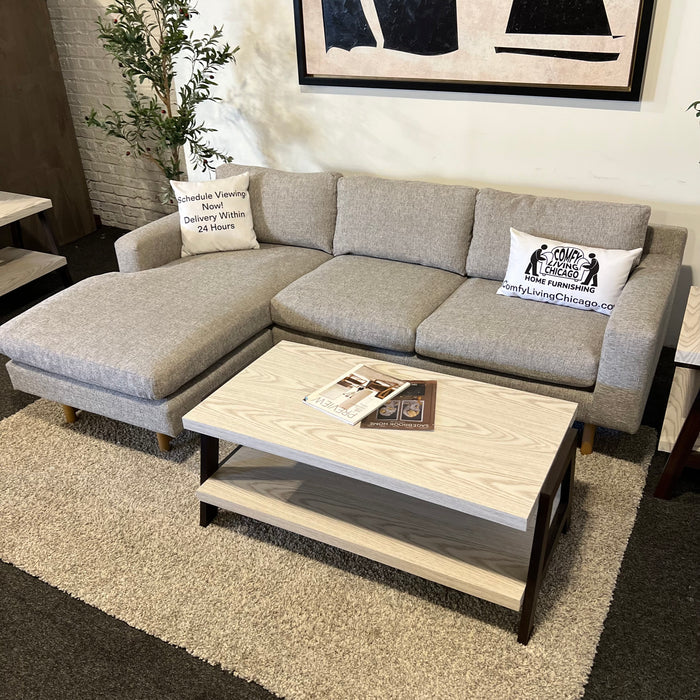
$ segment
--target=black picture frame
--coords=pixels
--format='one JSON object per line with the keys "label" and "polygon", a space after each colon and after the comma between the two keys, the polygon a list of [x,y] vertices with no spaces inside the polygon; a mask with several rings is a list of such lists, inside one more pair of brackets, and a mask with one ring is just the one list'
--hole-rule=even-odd
{"label": "black picture frame", "polygon": [[[438,91],[501,94],[606,100],[639,101],[641,96],[654,12],[655,0],[629,0],[638,3],[637,23],[627,83],[613,86],[601,87],[597,85],[553,83],[549,84],[532,82],[495,80],[491,81],[470,80],[467,69],[463,80],[434,80],[417,77],[405,77],[336,74],[310,71],[307,59],[307,31],[309,20],[304,9],[305,4],[312,2],[320,3],[324,0],[294,0],[298,76],[300,85]],[[317,20],[313,29],[318,33],[324,31],[323,24]],[[559,51],[558,54],[583,54],[576,51]],[[506,0],[512,2],[533,2],[533,0]],[[519,51],[511,48],[503,51],[513,54]],[[571,56],[559,55],[554,58],[571,59]],[[614,35],[612,39],[622,38]]]}

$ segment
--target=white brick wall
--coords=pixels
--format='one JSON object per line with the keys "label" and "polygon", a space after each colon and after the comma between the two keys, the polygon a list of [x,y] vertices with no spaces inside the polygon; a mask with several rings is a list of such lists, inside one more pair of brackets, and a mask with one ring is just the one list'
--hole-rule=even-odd
{"label": "white brick wall", "polygon": [[129,106],[121,90],[121,76],[118,67],[104,50],[98,37],[97,19],[110,0],[47,0],[56,44],[82,161],[93,208],[104,224],[131,230],[175,209],[160,203],[159,198],[163,177],[158,168],[142,159],[125,155],[128,148],[125,142],[106,136],[101,130],[85,125],[85,117],[93,107],[103,114],[102,103],[123,108]]}

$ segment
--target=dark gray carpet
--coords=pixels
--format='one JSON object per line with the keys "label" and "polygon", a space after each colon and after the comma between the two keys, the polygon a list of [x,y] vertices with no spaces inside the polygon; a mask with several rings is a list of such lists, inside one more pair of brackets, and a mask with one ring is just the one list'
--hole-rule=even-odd
{"label": "dark gray carpet", "polygon": [[162,698],[201,700],[208,698],[261,700],[273,697],[267,691],[197,659],[183,650],[133,628],[5,563],[0,564],[0,698],[37,700],[41,699],[92,700],[96,698]]}
{"label": "dark gray carpet", "polygon": [[[4,563],[0,566],[0,698],[272,698],[266,691],[196,659],[182,651],[134,629]],[[651,496],[664,464],[666,455],[657,452],[650,473],[584,698],[590,699],[663,698],[667,700],[689,700],[700,697],[700,681],[698,675],[698,590],[700,551],[698,516],[700,501],[700,472],[686,470],[671,501],[659,501]],[[73,280],[116,269],[112,243],[122,232],[105,228],[64,248]],[[59,277],[51,275],[0,299],[0,323],[61,288]],[[671,350],[663,352],[643,423],[660,430],[673,369]],[[0,370],[0,418],[13,414],[35,399],[11,390],[6,373]]]}
{"label": "dark gray carpet", "polygon": [[700,540],[698,536],[700,505],[700,471],[686,470],[675,491],[676,496],[670,502],[657,499],[652,496],[668,455],[657,452],[651,466],[634,527],[622,565],[614,595],[585,695],[588,700],[609,700],[613,698],[634,698],[691,700],[700,698],[700,659],[698,645],[700,602],[698,587],[700,576]]}

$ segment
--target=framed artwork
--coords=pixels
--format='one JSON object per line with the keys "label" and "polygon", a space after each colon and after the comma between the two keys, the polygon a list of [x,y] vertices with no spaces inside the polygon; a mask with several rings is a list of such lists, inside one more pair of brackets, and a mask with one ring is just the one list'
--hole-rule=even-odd
{"label": "framed artwork", "polygon": [[301,84],[459,91],[628,100],[639,100],[653,14],[653,0],[294,0],[299,78]]}

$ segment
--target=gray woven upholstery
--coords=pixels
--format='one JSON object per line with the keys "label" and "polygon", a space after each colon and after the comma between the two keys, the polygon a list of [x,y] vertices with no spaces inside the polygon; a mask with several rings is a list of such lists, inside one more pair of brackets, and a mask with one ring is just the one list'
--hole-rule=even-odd
{"label": "gray woven upholstery", "polygon": [[299,279],[277,294],[272,301],[272,318],[274,323],[287,328],[320,336],[350,341],[364,345],[407,352],[413,352],[416,327],[464,281],[462,277],[445,271],[397,262],[358,256],[339,256]]}
{"label": "gray woven upholstery", "polygon": [[77,408],[118,420],[166,435],[176,436],[183,430],[182,417],[208,395],[266,351],[272,347],[271,330],[267,329],[243,344],[208,368],[164,399],[145,399],[90,384],[10,361],[6,366],[14,388]]}
{"label": "gray woven upholstery", "polygon": [[644,249],[644,253],[659,254],[671,256],[675,260],[682,260],[688,235],[687,229],[675,226],[659,224],[650,224],[647,229],[647,234]]}
{"label": "gray woven upholstery", "polygon": [[175,212],[143,226],[119,238],[115,243],[115,250],[120,271],[125,272],[134,272],[158,267],[180,258],[182,242],[180,227],[179,213]]}
{"label": "gray woven upholstery", "polygon": [[[340,178],[330,173],[296,174],[255,167],[224,165],[217,170],[220,178],[247,171],[251,174],[251,200],[260,249],[180,258],[179,218],[176,213],[125,235],[115,244],[121,272],[90,278],[50,298],[0,327],[0,351],[13,359],[6,365],[15,388],[173,436],[182,429],[182,416],[202,398],[282,338],[395,361],[578,402],[578,420],[633,433],[638,428],[665,333],[687,234],[677,227],[647,225],[648,207],[525,196],[471,188],[360,177]],[[644,257],[629,279],[611,316],[495,294],[508,263],[510,226],[551,238],[606,248],[644,248]]]}
{"label": "gray woven upholstery", "polygon": [[258,241],[263,242],[314,248],[331,253],[336,220],[336,185],[339,175],[330,172],[302,173],[285,172],[273,169],[225,163],[217,168],[217,177],[222,178],[240,174],[246,171],[250,173],[249,192],[255,232]]}
{"label": "gray woven upholstery", "polygon": [[539,197],[515,194],[492,189],[481,189],[477,197],[472,241],[468,253],[466,271],[468,276],[502,280],[507,268],[510,246],[510,227],[535,235],[562,241],[603,248],[630,250],[644,246],[650,212],[650,207],[641,205],[588,201],[578,201],[561,198]]}
{"label": "gray woven upholstery", "polygon": [[338,183],[338,217],[333,251],[336,256],[349,253],[425,265],[463,274],[473,221],[476,190],[469,187],[444,185],[422,182],[394,181],[371,177],[342,177]]}
{"label": "gray woven upholstery", "polygon": [[645,404],[663,344],[680,267],[679,257],[657,254],[648,254],[631,274],[617,302],[607,326],[594,398],[596,406],[595,424],[613,427],[633,433],[639,428]]}
{"label": "gray woven upholstery", "polygon": [[244,342],[270,325],[269,299],[290,282],[329,258],[328,254],[309,249],[274,246],[260,249],[202,255],[180,260],[173,265],[134,274],[112,273],[89,278],[48,299],[0,327],[0,350],[19,363],[125,394],[148,399],[159,399],[167,396]]}
{"label": "gray woven upholstery", "polygon": [[416,352],[425,356],[491,371],[576,387],[589,387],[595,384],[607,318],[601,314],[544,303],[497,295],[498,281],[469,278],[453,295],[419,326],[416,337]]}

